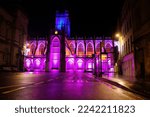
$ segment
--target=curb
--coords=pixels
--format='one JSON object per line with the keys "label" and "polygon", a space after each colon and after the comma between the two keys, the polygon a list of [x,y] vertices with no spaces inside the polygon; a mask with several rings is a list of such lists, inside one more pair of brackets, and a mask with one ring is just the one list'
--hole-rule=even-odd
{"label": "curb", "polygon": [[130,92],[135,93],[142,96],[147,100],[150,99],[150,97],[149,93],[146,92],[144,93],[140,91],[136,91],[136,90],[129,87],[124,86],[120,84],[117,82],[110,80],[109,80],[105,78],[97,78],[100,80],[108,83],[117,87],[125,90]]}

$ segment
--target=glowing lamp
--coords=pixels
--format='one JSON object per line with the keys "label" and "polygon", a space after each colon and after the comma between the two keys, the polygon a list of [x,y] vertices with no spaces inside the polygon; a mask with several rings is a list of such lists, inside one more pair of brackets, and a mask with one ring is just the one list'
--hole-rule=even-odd
{"label": "glowing lamp", "polygon": [[118,33],[114,36],[119,37],[120,37],[120,34]]}
{"label": "glowing lamp", "polygon": [[104,60],[102,61],[107,60],[107,54],[101,54],[101,59]]}
{"label": "glowing lamp", "polygon": [[58,33],[58,31],[55,31],[56,36]]}
{"label": "glowing lamp", "polygon": [[26,46],[24,44],[23,48],[26,49]]}

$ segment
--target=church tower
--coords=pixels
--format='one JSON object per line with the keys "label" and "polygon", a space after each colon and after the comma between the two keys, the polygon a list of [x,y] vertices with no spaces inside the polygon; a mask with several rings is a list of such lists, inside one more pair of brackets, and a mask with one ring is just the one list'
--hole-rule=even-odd
{"label": "church tower", "polygon": [[56,14],[55,25],[55,29],[59,31],[60,31],[64,30],[66,35],[69,37],[70,37],[70,23],[69,16],[69,12],[65,10],[66,11],[57,11]]}

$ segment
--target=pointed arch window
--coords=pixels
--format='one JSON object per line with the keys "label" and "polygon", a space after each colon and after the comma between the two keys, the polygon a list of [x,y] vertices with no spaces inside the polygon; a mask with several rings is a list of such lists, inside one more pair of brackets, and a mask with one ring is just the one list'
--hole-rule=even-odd
{"label": "pointed arch window", "polygon": [[78,49],[77,54],[79,57],[83,57],[84,55],[84,49],[83,44],[80,43],[78,46]]}
{"label": "pointed arch window", "polygon": [[85,54],[89,57],[92,57],[92,54],[94,54],[94,49],[91,43],[88,43],[87,48],[87,54]]}
{"label": "pointed arch window", "polygon": [[96,47],[96,54],[99,55],[100,53],[100,43],[98,43]]}
{"label": "pointed arch window", "polygon": [[34,44],[32,44],[31,47],[31,55],[34,55],[35,51],[35,47],[36,48]]}
{"label": "pointed arch window", "polygon": [[72,54],[74,54],[75,48],[73,44],[71,42],[70,47],[70,48],[72,52]]}
{"label": "pointed arch window", "polygon": [[56,37],[52,40],[51,49],[51,59],[52,63],[50,64],[52,64],[51,68],[54,69],[59,69],[60,65],[60,42],[58,38]]}
{"label": "pointed arch window", "polygon": [[44,45],[42,43],[39,48],[39,53],[40,55],[44,55]]}

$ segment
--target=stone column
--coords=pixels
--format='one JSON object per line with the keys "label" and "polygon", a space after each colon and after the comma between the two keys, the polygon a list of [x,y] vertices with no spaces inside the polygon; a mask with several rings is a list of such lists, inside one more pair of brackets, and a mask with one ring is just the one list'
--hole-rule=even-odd
{"label": "stone column", "polygon": [[[84,39],[84,72],[86,72],[86,60],[87,62],[86,55],[86,41]],[[86,39],[86,38],[85,37],[85,39]]]}
{"label": "stone column", "polygon": [[[49,67],[50,59],[50,42],[51,36],[50,39],[47,39],[48,43],[47,45],[46,58],[46,64],[45,62],[46,66],[45,64],[45,70],[46,72],[50,71]],[[46,47],[46,44],[45,45]]]}
{"label": "stone column", "polygon": [[65,72],[66,70],[66,51],[65,47],[66,49],[65,40],[65,32],[66,31],[62,30],[62,36],[60,40],[60,70],[61,72]]}
{"label": "stone column", "polygon": [[93,75],[97,76],[97,72],[96,59],[96,54],[94,54],[92,55],[94,66],[93,71]]}

